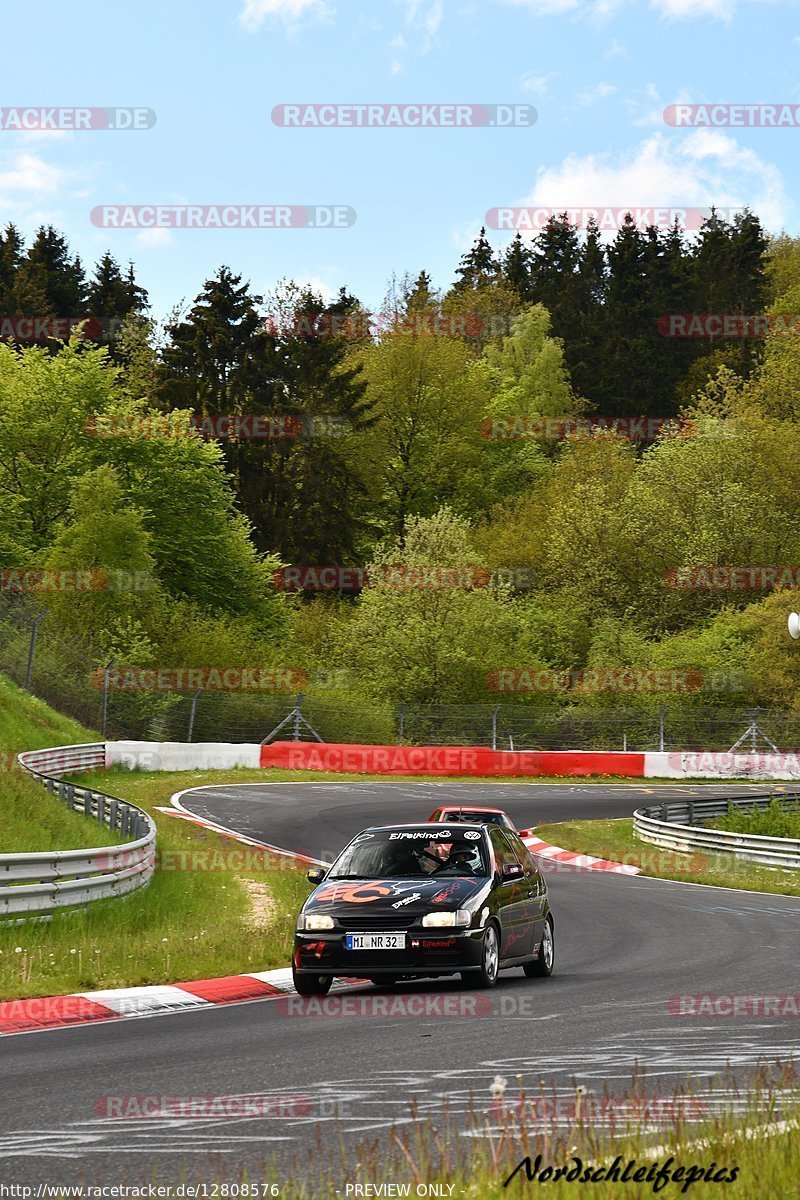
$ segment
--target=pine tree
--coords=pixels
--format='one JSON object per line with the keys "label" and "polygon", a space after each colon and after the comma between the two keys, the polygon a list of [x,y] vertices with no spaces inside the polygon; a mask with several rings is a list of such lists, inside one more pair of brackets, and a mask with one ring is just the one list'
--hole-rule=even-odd
{"label": "pine tree", "polygon": [[17,314],[16,297],[16,279],[24,248],[22,236],[13,224],[9,223],[4,232],[0,234],[0,321],[4,318],[12,318]]}
{"label": "pine tree", "polygon": [[[757,314],[763,309],[768,293],[768,285],[765,270],[766,239],[758,218],[747,210],[736,215],[732,224],[723,220],[713,208],[711,214],[703,223],[693,256],[694,305],[691,311],[708,314]],[[755,339],[742,338],[737,341],[738,353],[736,370],[746,376],[761,358],[762,345]],[[719,338],[707,338],[697,341],[698,352],[709,354],[725,345]]]}
{"label": "pine tree", "polygon": [[100,318],[121,318],[146,306],[146,293],[136,285],[131,263],[127,277],[123,275],[117,262],[108,251],[100,259],[95,269],[94,276],[89,283],[87,291],[88,306],[93,316]]}
{"label": "pine tree", "polygon": [[577,230],[569,221],[566,212],[552,217],[535,239],[532,257],[532,288],[534,301],[545,305],[553,318],[554,333],[561,338],[576,309],[577,291],[576,287],[580,257],[580,245]]}
{"label": "pine tree", "polygon": [[595,222],[590,220],[585,240],[580,248],[577,276],[577,315],[572,326],[562,334],[566,360],[575,392],[582,397],[599,399],[599,385],[602,378],[606,346],[606,320],[605,303],[606,281],[606,258],[599,230]]}
{"label": "pine tree", "polygon": [[67,241],[56,229],[40,227],[32,244],[19,265],[16,277],[16,301],[21,314],[34,317],[80,318],[86,312],[86,281],[80,258],[71,258]]}
{"label": "pine tree", "polygon": [[647,351],[649,346],[657,335],[656,316],[650,303],[648,274],[648,239],[636,226],[628,213],[607,251],[609,268],[608,273],[606,310],[607,332],[601,396],[599,400],[603,414],[611,416],[632,416],[647,415],[654,411],[652,394],[649,388]]}
{"label": "pine tree", "polygon": [[699,313],[720,313],[729,311],[736,286],[732,278],[732,227],[712,208],[710,216],[703,221],[697,241],[693,248],[692,260],[694,288],[694,304],[691,311]]}
{"label": "pine tree", "polygon": [[533,298],[532,277],[533,254],[531,248],[523,242],[519,230],[510,244],[502,260],[502,275],[507,284],[516,292],[522,302],[526,304],[531,302]]}
{"label": "pine tree", "polygon": [[262,303],[262,297],[250,294],[249,285],[223,265],[212,279],[207,280],[185,319],[167,327],[170,341],[163,354],[165,395],[172,408],[189,408],[198,413],[237,414],[248,410],[258,379],[254,358],[258,335],[263,331],[261,318],[256,306]]}
{"label": "pine tree", "polygon": [[87,288],[87,302],[91,320],[87,327],[87,333],[92,336],[95,323],[102,329],[101,338],[115,343],[119,335],[124,318],[133,313],[140,313],[148,306],[147,293],[136,284],[131,262],[127,276],[123,276],[118,264],[107,250],[97,264],[94,275]]}
{"label": "pine tree", "polygon": [[438,295],[432,285],[431,276],[423,269],[418,275],[411,288],[406,294],[405,303],[405,311],[407,315],[420,314],[426,314],[437,309],[439,300]]}
{"label": "pine tree", "polygon": [[456,272],[457,280],[452,289],[456,294],[490,285],[498,279],[500,268],[486,234],[485,227],[481,227],[480,233],[473,246],[462,258],[461,263]]}
{"label": "pine tree", "polygon": [[[282,411],[291,416],[297,435],[248,448],[249,459],[260,457],[263,467],[260,472],[250,471],[243,483],[242,503],[254,527],[255,540],[260,549],[274,551],[287,561],[314,564],[353,562],[361,522],[360,503],[364,488],[354,474],[347,455],[348,438],[373,424],[359,367],[348,363],[351,346],[346,338],[334,336],[307,336],[301,321],[289,322],[289,332],[276,339],[273,386]],[[326,306],[308,289],[296,295],[295,313],[317,315],[322,329],[343,299]],[[362,312],[357,300],[344,297],[347,312]]]}

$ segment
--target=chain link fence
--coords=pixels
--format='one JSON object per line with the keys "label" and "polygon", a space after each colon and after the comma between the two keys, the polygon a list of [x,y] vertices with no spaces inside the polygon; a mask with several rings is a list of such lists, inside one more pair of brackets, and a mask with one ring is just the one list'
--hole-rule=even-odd
{"label": "chain link fence", "polygon": [[389,704],[343,695],[295,695],[207,690],[156,692],[109,687],[110,662],[90,640],[71,632],[26,594],[0,592],[0,671],[58,710],[108,739],[257,742],[281,739],[370,744],[453,745],[485,746],[503,750],[727,751],[736,746],[739,750],[793,752],[800,744],[800,714],[685,704],[612,704],[606,699],[595,705],[524,700],[513,703],[454,705]]}

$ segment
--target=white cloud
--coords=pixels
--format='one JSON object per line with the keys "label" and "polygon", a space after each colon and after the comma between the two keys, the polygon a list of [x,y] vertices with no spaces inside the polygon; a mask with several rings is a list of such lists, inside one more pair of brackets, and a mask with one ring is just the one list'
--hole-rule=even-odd
{"label": "white cloud", "polygon": [[66,186],[75,174],[48,163],[34,153],[25,152],[0,159],[0,226],[11,220],[19,226],[33,227],[43,224],[59,224],[64,216],[59,209],[52,207],[53,199],[57,205],[64,197]]}
{"label": "white cloud", "polygon": [[74,133],[68,130],[46,129],[20,131],[18,135],[21,141],[28,142],[54,140],[72,140],[74,137]]}
{"label": "white cloud", "polygon": [[499,0],[505,4],[529,9],[536,15],[549,15],[562,13],[574,10],[580,6],[580,0]]}
{"label": "white cloud", "polygon": [[443,5],[442,0],[404,0],[407,9],[406,21],[409,26],[423,34],[423,48],[428,49],[439,30],[443,19]]}
{"label": "white cloud", "polygon": [[522,76],[520,80],[520,86],[522,90],[540,96],[547,94],[548,90],[549,81],[555,78],[555,74],[551,74],[538,76],[529,73]]}
{"label": "white cloud", "polygon": [[66,172],[31,153],[21,153],[13,159],[6,170],[0,170],[0,195],[4,192],[29,193],[33,196],[42,196],[57,192],[67,178]]}
{"label": "white cloud", "polygon": [[[664,130],[664,114],[665,102],[661,97],[656,86],[651,82],[643,88],[638,88],[624,98],[625,106],[631,114],[631,124],[636,127],[650,127]],[[674,102],[689,102],[689,98],[681,94],[674,98]]]}
{"label": "white cloud", "polygon": [[315,293],[322,297],[323,303],[328,304],[334,300],[338,292],[338,287],[321,277],[316,275],[305,275],[301,276],[293,277],[294,281],[299,287],[311,289]]}
{"label": "white cloud", "polygon": [[136,244],[141,247],[146,248],[153,248],[167,246],[173,243],[172,233],[168,228],[160,228],[145,229],[139,232],[136,237]]}
{"label": "white cloud", "polygon": [[758,213],[767,228],[779,228],[787,221],[787,199],[780,171],[748,148],[741,147],[729,134],[717,131],[695,130],[678,139],[657,132],[642,142],[634,152],[613,158],[609,155],[568,155],[559,166],[541,169],[529,196],[522,202],[526,206],[540,206],[561,210],[573,207],[617,207],[632,208],[653,206],[742,207],[746,203]]}
{"label": "white cloud", "polygon": [[578,94],[577,99],[580,104],[584,106],[590,106],[616,93],[618,89],[615,85],[601,81],[592,88],[586,90]]}
{"label": "white cloud", "polygon": [[708,16],[728,22],[731,18],[735,7],[735,0],[651,0],[651,5],[661,16],[675,20],[693,19],[704,16]]}
{"label": "white cloud", "polygon": [[626,60],[630,58],[628,51],[619,43],[617,39],[612,39],[611,45],[603,57],[606,59],[621,58]]}
{"label": "white cloud", "polygon": [[[631,0],[495,0],[499,3],[527,9],[537,16],[545,16],[572,13],[598,21],[606,19],[628,4]],[[650,7],[660,16],[668,20],[692,20],[703,17],[729,22],[735,10],[737,0],[649,0]]]}
{"label": "white cloud", "polygon": [[248,32],[256,32],[267,20],[279,18],[288,29],[293,29],[305,21],[323,19],[333,14],[325,0],[244,0],[244,5],[239,16],[240,23]]}
{"label": "white cloud", "polygon": [[400,52],[392,61],[390,70],[393,76],[402,75],[405,70],[405,63],[400,55],[404,52],[427,54],[432,48],[444,17],[443,0],[397,0],[405,9],[405,34],[401,32],[391,39],[389,45],[394,50]]}

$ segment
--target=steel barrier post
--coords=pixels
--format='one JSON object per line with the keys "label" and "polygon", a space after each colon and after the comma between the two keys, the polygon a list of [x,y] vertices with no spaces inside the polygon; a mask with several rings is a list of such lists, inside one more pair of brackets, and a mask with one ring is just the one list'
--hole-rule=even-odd
{"label": "steel barrier post", "polygon": [[39,624],[48,614],[47,610],[35,617],[32,624],[27,665],[25,681],[25,689],[31,691],[32,674],[36,644]]}
{"label": "steel barrier post", "polygon": [[190,744],[192,742],[193,730],[198,699],[204,688],[201,687],[197,689],[192,698],[187,735],[187,740]]}

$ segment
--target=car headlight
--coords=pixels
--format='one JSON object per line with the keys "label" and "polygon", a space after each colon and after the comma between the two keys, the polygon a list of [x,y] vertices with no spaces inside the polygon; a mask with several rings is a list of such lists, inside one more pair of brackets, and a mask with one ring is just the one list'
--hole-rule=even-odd
{"label": "car headlight", "polygon": [[305,914],[301,913],[298,918],[297,927],[298,930],[314,931],[329,930],[334,928],[334,921],[332,917],[328,915],[315,913]]}
{"label": "car headlight", "polygon": [[461,909],[456,911],[439,911],[427,913],[422,920],[422,926],[428,928],[440,928],[463,927],[469,926],[471,919],[471,914],[466,910]]}

